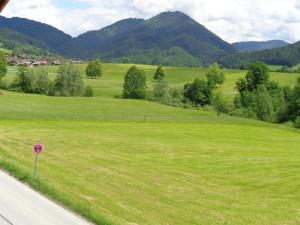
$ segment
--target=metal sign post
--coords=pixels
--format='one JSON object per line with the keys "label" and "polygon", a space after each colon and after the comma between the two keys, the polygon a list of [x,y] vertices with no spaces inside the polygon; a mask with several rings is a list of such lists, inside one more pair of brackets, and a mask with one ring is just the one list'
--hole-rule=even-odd
{"label": "metal sign post", "polygon": [[34,178],[36,178],[37,174],[37,170],[38,156],[42,151],[43,150],[43,146],[40,144],[36,144],[33,149],[36,154],[35,160],[34,171]]}

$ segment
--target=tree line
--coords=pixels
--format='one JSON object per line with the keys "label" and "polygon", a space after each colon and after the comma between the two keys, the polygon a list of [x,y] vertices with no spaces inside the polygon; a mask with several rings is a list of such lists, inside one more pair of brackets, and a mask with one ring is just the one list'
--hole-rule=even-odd
{"label": "tree line", "polygon": [[160,102],[168,105],[201,107],[212,106],[216,111],[218,115],[225,113],[230,115],[255,119],[277,123],[292,122],[296,128],[300,128],[300,76],[294,88],[288,86],[282,87],[276,82],[270,80],[270,74],[268,66],[260,61],[251,65],[245,77],[240,79],[236,83],[236,87],[237,93],[233,101],[223,92],[222,85],[226,79],[225,74],[217,63],[210,66],[205,79],[196,78],[193,82],[185,84],[183,88],[170,88],[168,83],[165,78],[165,74],[161,66],[158,67],[154,75],[154,82],[152,90],[147,89],[146,77],[144,71],[135,66],[131,67],[126,73],[123,86],[123,98],[128,99],[146,99]]}

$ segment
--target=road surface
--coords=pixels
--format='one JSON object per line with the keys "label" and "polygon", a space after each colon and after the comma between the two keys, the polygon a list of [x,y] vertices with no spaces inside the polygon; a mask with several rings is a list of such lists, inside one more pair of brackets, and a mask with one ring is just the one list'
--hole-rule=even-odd
{"label": "road surface", "polygon": [[23,184],[0,170],[0,225],[91,225],[91,224],[44,197],[27,186]]}

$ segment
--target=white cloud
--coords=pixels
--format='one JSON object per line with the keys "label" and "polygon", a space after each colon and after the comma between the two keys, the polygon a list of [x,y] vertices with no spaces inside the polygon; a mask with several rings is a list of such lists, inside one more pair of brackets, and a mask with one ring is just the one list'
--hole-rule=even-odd
{"label": "white cloud", "polygon": [[[298,0],[236,0],[164,0],[116,0],[112,1],[104,0],[68,0],[80,3],[86,3],[88,7],[81,9],[64,9],[56,7],[52,0],[30,0],[26,1],[22,0],[12,0],[4,11],[4,15],[9,17],[16,16],[29,18],[53,25],[74,36],[89,30],[99,29],[121,19],[130,17],[149,18],[163,11],[176,10],[183,11],[215,33],[227,41],[232,42],[236,41],[253,40],[283,39],[292,42],[300,40],[300,4]],[[62,2],[67,0],[61,0]]]}

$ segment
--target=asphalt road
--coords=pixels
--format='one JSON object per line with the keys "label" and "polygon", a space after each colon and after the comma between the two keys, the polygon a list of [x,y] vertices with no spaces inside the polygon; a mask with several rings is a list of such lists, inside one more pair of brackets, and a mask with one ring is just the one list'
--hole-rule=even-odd
{"label": "asphalt road", "polygon": [[27,186],[21,183],[15,179],[4,173],[0,170],[0,225],[92,225],[79,217],[47,199]]}

